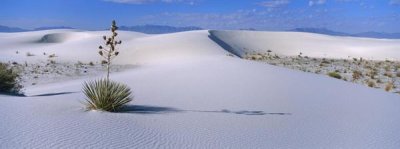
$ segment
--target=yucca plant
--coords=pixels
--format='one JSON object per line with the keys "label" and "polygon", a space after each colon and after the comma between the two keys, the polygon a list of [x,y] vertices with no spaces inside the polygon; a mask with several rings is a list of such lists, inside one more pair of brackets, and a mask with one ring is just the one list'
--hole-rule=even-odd
{"label": "yucca plant", "polygon": [[5,63],[0,63],[0,93],[16,94],[20,94],[20,90],[22,87],[19,83],[18,78],[19,80],[19,76],[18,73],[17,73],[10,68],[9,69],[9,65]]}
{"label": "yucca plant", "polygon": [[116,57],[119,53],[117,50],[117,46],[123,42],[120,40],[116,40],[118,27],[116,26],[116,22],[112,20],[112,25],[110,29],[112,33],[111,37],[103,36],[103,40],[105,41],[105,47],[99,46],[100,52],[99,50],[99,55],[105,59],[101,62],[106,65],[107,69],[107,75],[105,79],[103,79],[87,82],[84,83],[83,91],[86,96],[86,105],[88,109],[108,111],[113,112],[117,111],[126,104],[132,100],[130,96],[131,94],[131,89],[126,85],[115,82],[109,79],[111,64],[112,59]]}
{"label": "yucca plant", "polygon": [[87,100],[86,98],[87,104],[87,108],[90,109],[109,111],[113,112],[118,110],[126,104],[130,102],[131,100],[130,96],[131,92],[130,88],[126,85],[111,81],[104,79],[99,79],[101,80],[97,80],[90,82],[85,83],[83,88],[85,96],[86,94]]}

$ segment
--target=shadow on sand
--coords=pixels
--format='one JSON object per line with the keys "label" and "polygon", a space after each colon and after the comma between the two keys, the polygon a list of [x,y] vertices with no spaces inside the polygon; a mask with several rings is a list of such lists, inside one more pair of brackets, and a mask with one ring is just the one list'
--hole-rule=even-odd
{"label": "shadow on sand", "polygon": [[236,111],[227,110],[225,109],[217,111],[213,111],[193,110],[184,110],[168,107],[151,106],[143,105],[129,105],[125,107],[119,111],[123,113],[144,114],[165,114],[176,113],[189,112],[208,113],[215,113],[228,114],[247,115],[291,115],[291,113],[269,113],[262,111],[250,111],[246,110]]}
{"label": "shadow on sand", "polygon": [[79,93],[77,92],[60,92],[56,93],[49,93],[36,95],[27,96],[30,97],[41,97],[52,96],[63,95],[68,94]]}
{"label": "shadow on sand", "polygon": [[120,110],[120,112],[125,113],[143,114],[164,114],[171,113],[184,112],[183,110],[175,109],[176,108],[164,107],[151,106],[141,105],[128,105],[124,107]]}
{"label": "shadow on sand", "polygon": [[221,47],[232,54],[233,54],[238,57],[241,58],[243,57],[241,56],[239,51],[238,51],[234,48],[225,42],[221,40],[217,37],[214,35],[213,31],[209,31],[209,35],[210,33],[209,37],[208,35],[209,39],[210,39],[216,43]]}

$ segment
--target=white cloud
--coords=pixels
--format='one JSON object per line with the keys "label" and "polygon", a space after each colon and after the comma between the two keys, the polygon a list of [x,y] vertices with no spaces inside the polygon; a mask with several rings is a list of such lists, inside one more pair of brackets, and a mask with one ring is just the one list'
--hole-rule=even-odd
{"label": "white cloud", "polygon": [[[334,30],[349,32],[381,31],[388,32],[399,32],[398,25],[400,22],[400,14],[398,13],[388,16],[381,16],[377,17],[367,16],[362,16],[356,17],[343,15],[343,9],[331,9],[319,7],[312,9],[307,7],[303,8],[283,9],[270,11],[265,9],[257,10],[253,9],[243,10],[238,10],[233,12],[207,13],[181,13],[167,12],[143,16],[135,19],[135,24],[152,24],[178,26],[196,26],[208,29],[240,29],[253,28],[261,30],[287,30],[300,27],[305,27],[326,28]],[[331,14],[341,14],[336,16]]]}
{"label": "white cloud", "polygon": [[[311,26],[308,24],[312,23],[314,27],[319,27],[329,23],[325,23],[325,21],[329,21],[326,16],[328,12],[318,9],[313,10],[307,9],[293,9],[281,11],[257,10],[252,9],[250,10],[239,10],[234,12],[224,13],[172,13],[166,12],[161,14],[155,15],[149,15],[136,19],[136,23],[141,24],[157,24],[161,25],[184,26],[197,26],[208,29],[230,29],[251,28],[273,30],[283,30],[292,29],[296,27],[303,26]],[[313,13],[312,17],[311,19],[309,13]],[[319,20],[316,22],[311,20]]]}
{"label": "white cloud", "polygon": [[327,3],[326,2],[326,0],[310,0],[309,2],[309,6],[320,5]]}
{"label": "white cloud", "polygon": [[289,4],[291,2],[288,0],[271,0],[267,1],[264,1],[259,3],[260,6],[263,6],[269,8],[275,8]]}
{"label": "white cloud", "polygon": [[144,4],[157,2],[168,3],[186,3],[192,5],[194,5],[196,1],[199,1],[197,0],[103,0],[103,1],[119,3],[134,4]]}

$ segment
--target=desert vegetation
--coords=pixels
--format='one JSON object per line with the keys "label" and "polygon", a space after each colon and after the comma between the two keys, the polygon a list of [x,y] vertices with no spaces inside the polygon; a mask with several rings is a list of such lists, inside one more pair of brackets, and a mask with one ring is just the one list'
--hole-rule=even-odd
{"label": "desert vegetation", "polygon": [[394,61],[388,60],[382,61],[370,60],[363,58],[354,58],[340,59],[318,58],[314,58],[306,56],[302,52],[296,56],[284,56],[275,54],[270,50],[266,53],[259,53],[255,52],[251,53],[246,53],[245,59],[253,60],[258,61],[265,62],[269,64],[288,68],[302,71],[312,73],[320,74],[330,76],[330,77],[360,84],[373,88],[377,88],[382,89],[386,91],[400,94],[400,61]]}
{"label": "desert vegetation", "polygon": [[0,93],[16,94],[20,94],[21,93],[20,90],[22,87],[19,83],[19,76],[18,72],[11,68],[9,64],[5,63],[0,63]]}
{"label": "desert vegetation", "polygon": [[110,80],[110,74],[112,58],[113,59],[120,54],[117,49],[117,45],[121,44],[123,42],[121,40],[117,40],[118,33],[116,32],[118,28],[115,21],[112,21],[112,25],[110,30],[112,34],[111,33],[111,37],[103,36],[104,43],[105,41],[105,46],[99,46],[100,51],[98,53],[103,59],[102,64],[106,66],[107,72],[106,78],[87,82],[84,83],[83,91],[86,96],[86,105],[88,109],[107,111],[113,112],[117,111],[126,104],[132,100],[131,95],[131,89],[126,85]]}

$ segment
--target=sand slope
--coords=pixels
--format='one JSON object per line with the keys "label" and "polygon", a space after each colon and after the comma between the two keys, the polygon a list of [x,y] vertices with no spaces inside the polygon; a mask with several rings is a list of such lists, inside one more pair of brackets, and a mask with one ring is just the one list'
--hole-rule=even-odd
{"label": "sand slope", "polygon": [[[112,79],[127,84],[133,89],[135,98],[123,113],[110,113],[91,111],[85,112],[81,103],[84,97],[81,91],[82,79],[67,81],[44,85],[26,87],[27,97],[14,97],[0,94],[0,104],[4,105],[0,110],[0,148],[308,148],[400,148],[400,107],[400,96],[319,75],[309,74],[228,56],[226,51],[208,38],[207,31],[188,32],[152,36],[126,32],[123,50],[127,53],[117,62],[123,64],[136,64],[140,65],[132,70],[112,74]],[[52,43],[47,46],[38,46],[37,49],[50,48],[58,52],[59,58],[66,61],[87,60],[95,60],[91,53],[96,52],[96,45],[103,32],[84,32],[91,35],[78,41],[66,40],[62,42]],[[11,52],[13,50],[1,50],[0,54],[6,54],[0,60],[26,58]],[[1,49],[14,46],[27,51],[32,49],[24,49],[23,44],[5,45]],[[68,50],[84,51],[85,47],[89,50],[78,54],[70,54]],[[0,35],[0,38],[11,38],[4,35]],[[45,30],[42,35],[50,34]],[[45,57],[36,56],[38,60]],[[29,44],[35,46],[37,42]]]}
{"label": "sand slope", "polygon": [[[2,57],[1,61],[31,62],[44,61],[48,59],[48,55],[53,54],[57,55],[56,61],[65,62],[74,62],[81,61],[87,63],[91,61],[99,61],[99,58],[97,54],[98,46],[103,43],[102,38],[103,35],[109,35],[109,31],[86,31],[66,30],[50,30],[19,33],[4,33],[0,34],[0,46]],[[119,34],[119,39],[126,41],[141,37],[147,36],[146,34],[122,31]],[[27,56],[27,53],[30,53],[36,56]],[[42,54],[46,52],[46,55]]]}
{"label": "sand slope", "polygon": [[318,34],[298,32],[275,32],[241,31],[209,31],[215,37],[231,47],[233,51],[239,55],[243,56],[246,52],[251,53],[266,53],[268,49],[275,53],[290,56],[296,56],[301,52],[305,55],[312,57],[344,58],[358,58],[362,57],[367,59],[376,60],[387,60],[385,59],[394,60],[400,60],[400,39],[383,39],[363,38],[349,37],[331,36]]}

